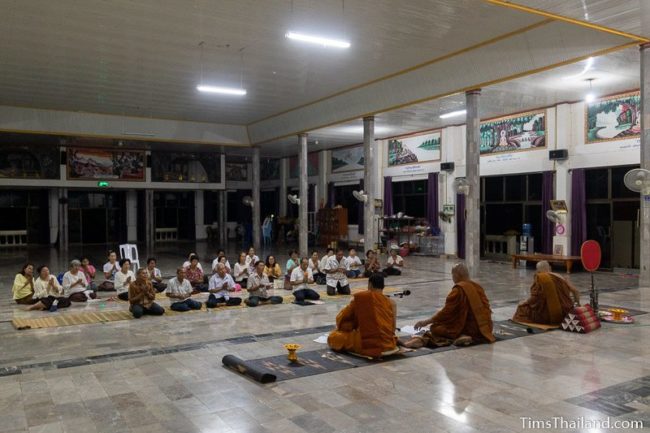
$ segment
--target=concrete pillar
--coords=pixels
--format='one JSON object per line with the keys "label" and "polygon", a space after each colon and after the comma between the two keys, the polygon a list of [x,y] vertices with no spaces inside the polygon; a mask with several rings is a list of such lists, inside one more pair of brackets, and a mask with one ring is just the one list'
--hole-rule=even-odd
{"label": "concrete pillar", "polygon": [[480,123],[479,110],[480,88],[466,92],[466,108],[467,112],[466,119],[467,130],[466,131],[466,178],[469,184],[469,192],[466,197],[466,227],[465,225],[466,238],[465,261],[470,273],[470,277],[474,278],[479,275],[480,257],[480,175],[479,171],[480,157]]}
{"label": "concrete pillar", "polygon": [[195,240],[205,240],[207,237],[207,235],[204,218],[204,206],[205,208],[204,199],[204,194],[203,190],[195,190],[195,196],[194,200],[195,210],[194,214],[195,218]]}
{"label": "concrete pillar", "polygon": [[69,231],[68,230],[68,193],[67,188],[60,188],[58,198],[59,198],[58,215],[59,227],[58,225],[59,233],[59,249],[62,251],[67,251],[69,243],[68,238]]}
{"label": "concrete pillar", "polygon": [[[641,132],[640,166],[643,169],[650,170],[650,44],[647,43],[641,46],[641,75],[640,79],[641,87]],[[639,287],[650,288],[650,195],[648,195],[648,191],[644,191],[641,196],[639,230],[640,228],[640,264]],[[648,13],[643,13],[643,23],[650,21]],[[643,12],[649,12],[647,4]]]}
{"label": "concrete pillar", "polygon": [[[555,145],[555,149],[567,149],[571,141],[572,129],[572,112],[570,104],[561,104],[555,107],[555,126],[556,132]],[[569,169],[570,165],[569,160],[561,161],[562,160],[554,161],[556,189],[555,196],[555,200],[565,200],[567,204],[567,208],[571,209],[570,197],[571,191],[571,179]],[[565,231],[564,235],[554,235],[553,240],[553,245],[563,245],[564,254],[569,255],[579,255],[581,252],[574,252],[570,251],[571,245],[571,219],[569,214],[567,214],[564,221]],[[549,206],[548,202],[543,205]]]}
{"label": "concrete pillar", "polygon": [[289,162],[288,158],[284,158],[280,160],[280,182],[279,205],[279,215],[285,217],[287,216],[287,204],[288,206],[287,194],[289,170],[288,166]]}
{"label": "concrete pillar", "polygon": [[154,204],[154,191],[149,189],[145,190],[145,219],[146,223],[145,236],[146,246],[148,251],[152,251],[154,246],[155,238],[155,230],[156,226]]}
{"label": "concrete pillar", "polygon": [[319,152],[319,168],[318,173],[317,194],[317,202],[315,208],[316,213],[321,208],[321,203],[326,203],[328,191],[327,192],[328,172],[328,160],[330,156],[328,151],[324,150]]}
{"label": "concrete pillar", "polygon": [[252,224],[253,244],[257,252],[261,250],[261,218],[260,195],[260,156],[259,147],[253,147],[252,166],[252,197],[253,201],[252,214]]}
{"label": "concrete pillar", "polygon": [[218,215],[219,237],[219,241],[222,248],[225,248],[227,241],[226,212],[226,190],[222,190],[218,192]]}
{"label": "concrete pillar", "polygon": [[374,249],[377,242],[377,228],[375,222],[375,214],[374,201],[377,197],[377,182],[380,158],[376,151],[376,147],[374,139],[374,116],[367,116],[363,120],[364,163],[365,161],[364,172],[364,191],[367,195],[368,199],[364,206],[364,246],[365,250]]}
{"label": "concrete pillar", "polygon": [[49,223],[49,242],[51,245],[55,244],[59,233],[59,192],[57,188],[53,188],[48,191]]}
{"label": "concrete pillar", "polygon": [[308,157],[307,134],[303,133],[299,135],[300,154],[299,155],[299,195],[300,199],[299,212],[299,252],[301,257],[308,257],[308,202],[309,198],[308,189]]}
{"label": "concrete pillar", "polygon": [[128,190],[126,194],[126,209],[127,231],[127,242],[132,243],[137,242],[137,205],[138,207],[137,190]]}

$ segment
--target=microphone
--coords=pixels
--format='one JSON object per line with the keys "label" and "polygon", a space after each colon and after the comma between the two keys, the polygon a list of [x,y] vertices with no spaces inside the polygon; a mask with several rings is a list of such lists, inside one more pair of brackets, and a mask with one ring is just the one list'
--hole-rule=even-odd
{"label": "microphone", "polygon": [[397,297],[402,298],[405,296],[409,296],[411,293],[411,291],[407,289],[403,291],[390,294],[391,295],[386,295],[384,296],[391,297]]}

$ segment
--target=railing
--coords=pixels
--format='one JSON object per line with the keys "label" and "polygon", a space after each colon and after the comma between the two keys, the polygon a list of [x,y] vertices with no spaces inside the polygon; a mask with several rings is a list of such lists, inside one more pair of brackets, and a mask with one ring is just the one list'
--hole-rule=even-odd
{"label": "railing", "polygon": [[484,243],[484,256],[487,258],[499,260],[509,260],[512,254],[516,254],[517,238],[515,235],[506,236],[504,235],[486,235]]}
{"label": "railing", "polygon": [[155,228],[155,242],[163,242],[176,241],[178,237],[178,232],[177,228]]}
{"label": "railing", "polygon": [[0,247],[8,247],[27,246],[27,230],[15,230],[11,231],[0,231]]}

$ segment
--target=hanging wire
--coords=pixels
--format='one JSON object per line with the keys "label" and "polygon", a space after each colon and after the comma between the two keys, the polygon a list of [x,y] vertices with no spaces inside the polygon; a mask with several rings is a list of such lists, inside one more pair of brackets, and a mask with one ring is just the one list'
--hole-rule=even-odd
{"label": "hanging wire", "polygon": [[203,68],[204,56],[203,54],[204,44],[206,42],[202,41],[197,45],[199,46],[200,56],[200,85],[203,85]]}

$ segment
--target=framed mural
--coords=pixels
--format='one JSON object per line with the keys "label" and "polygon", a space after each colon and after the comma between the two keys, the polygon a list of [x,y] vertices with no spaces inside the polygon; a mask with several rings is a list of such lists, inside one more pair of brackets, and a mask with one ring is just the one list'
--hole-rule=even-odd
{"label": "framed mural", "polygon": [[59,162],[60,158],[59,153],[59,148],[55,146],[30,145],[12,146],[3,146],[3,150],[0,154],[0,178],[42,179],[59,179],[60,167]]}
{"label": "framed mural", "polygon": [[[318,162],[319,157],[317,152],[313,152],[308,154],[307,164],[308,166],[308,175],[309,177],[318,175]],[[298,156],[289,159],[289,178],[299,178],[299,167]]]}
{"label": "framed mural", "polygon": [[226,163],[226,181],[248,181],[248,164],[244,163]]}
{"label": "framed mural", "polygon": [[516,114],[480,123],[480,133],[481,137],[480,150],[480,155],[527,150],[541,149],[546,147],[546,110],[541,110],[532,112]]}
{"label": "framed mural", "polygon": [[269,180],[280,180],[280,166],[281,160],[277,159],[272,159],[263,159],[261,162],[260,175],[262,181]]}
{"label": "framed mural", "polygon": [[152,152],[151,158],[152,180],[156,182],[175,182],[208,183],[221,183],[221,155],[213,153],[197,153],[165,152]]}
{"label": "framed mural", "polygon": [[332,173],[337,173],[362,170],[364,169],[364,150],[363,146],[356,146],[352,147],[348,147],[331,150],[331,169]]}
{"label": "framed mural", "polygon": [[388,166],[392,166],[441,160],[441,130],[426,133],[428,134],[388,140]]}
{"label": "framed mural", "polygon": [[639,137],[641,128],[640,123],[641,115],[640,92],[632,92],[606,97],[585,105],[585,144]]}
{"label": "framed mural", "polygon": [[71,180],[97,180],[101,179],[125,181],[145,181],[145,151],[118,151],[105,149],[89,148],[67,148],[67,178]]}

